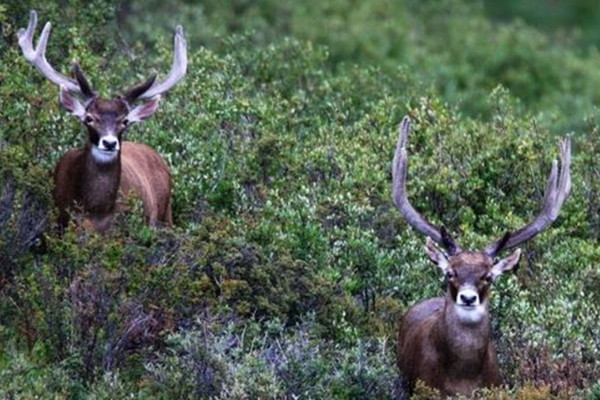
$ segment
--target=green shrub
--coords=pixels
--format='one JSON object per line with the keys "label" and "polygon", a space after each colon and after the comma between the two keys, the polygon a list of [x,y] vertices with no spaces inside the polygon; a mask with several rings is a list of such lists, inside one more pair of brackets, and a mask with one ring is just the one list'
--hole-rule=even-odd
{"label": "green shrub", "polygon": [[106,96],[143,79],[152,68],[162,76],[171,62],[171,28],[182,21],[190,41],[187,79],[166,95],[156,116],[128,132],[128,138],[155,147],[172,168],[175,229],[155,230],[144,225],[139,199],[131,198],[110,235],[100,237],[75,224],[61,236],[56,235],[50,176],[53,165],[67,149],[82,144],[85,136],[79,124],[56,106],[57,90],[23,59],[15,41],[16,29],[25,25],[31,2],[11,2],[0,7],[0,321],[0,397],[113,398],[233,398],[390,398],[398,394],[392,346],[398,318],[414,301],[442,294],[440,272],[429,264],[422,249],[425,240],[413,231],[392,206],[390,165],[402,116],[409,113],[415,124],[409,143],[409,195],[413,205],[436,224],[444,224],[466,248],[480,248],[503,233],[524,226],[537,212],[559,136],[573,129],[573,191],[553,227],[526,245],[519,272],[498,282],[492,300],[493,329],[507,388],[481,393],[481,398],[526,398],[578,396],[598,381],[600,348],[597,335],[599,270],[598,154],[596,51],[581,51],[519,22],[491,23],[480,6],[461,1],[392,3],[379,0],[358,5],[344,0],[329,2],[170,2],[168,13],[163,2],[49,2],[38,9],[40,20],[55,23],[47,54],[56,67],[66,73],[69,60],[78,59],[97,88]]}
{"label": "green shrub", "polygon": [[600,383],[598,382],[592,386],[589,391],[587,398],[587,400],[598,400],[596,399],[600,398]]}
{"label": "green shrub", "polygon": [[249,398],[253,399],[266,398],[280,399],[307,398],[387,399],[394,397],[396,373],[389,363],[391,349],[387,341],[359,341],[344,345],[322,340],[318,333],[319,327],[311,317],[289,330],[275,319],[260,325],[241,323],[231,318],[222,321],[206,315],[197,320],[193,328],[169,338],[170,350],[145,367],[148,373],[144,381],[152,396],[159,394],[173,398]]}

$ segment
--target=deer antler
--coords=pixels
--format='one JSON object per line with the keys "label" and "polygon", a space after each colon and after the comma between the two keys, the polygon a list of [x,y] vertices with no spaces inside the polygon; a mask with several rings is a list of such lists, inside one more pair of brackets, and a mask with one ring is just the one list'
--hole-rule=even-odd
{"label": "deer antler", "polygon": [[[17,33],[19,44],[26,59],[31,63],[48,79],[56,85],[65,87],[70,92],[81,95],[85,98],[90,98],[91,88],[89,84],[83,89],[78,81],[82,81],[79,76],[77,81],[59,73],[49,64],[45,56],[46,48],[51,29],[51,23],[47,22],[42,31],[36,48],[33,47],[33,38],[37,22],[37,14],[35,10],[31,10],[27,29],[20,29]],[[174,40],[174,56],[170,72],[165,79],[159,82],[155,82],[153,77],[141,84],[128,91],[126,97],[130,100],[152,98],[165,92],[174,86],[185,76],[187,68],[187,46],[182,27],[178,25],[176,29]],[[141,93],[141,88],[150,86]],[[79,69],[79,75],[83,78],[83,74]],[[73,70],[77,74],[77,66]]]}
{"label": "deer antler", "polygon": [[453,240],[443,227],[439,228],[423,218],[420,213],[416,211],[409,201],[406,192],[407,160],[407,152],[406,147],[407,139],[411,129],[411,122],[409,117],[405,116],[400,125],[400,133],[393,162],[393,200],[398,209],[410,225],[425,236],[429,237],[437,243],[445,247],[451,256],[463,250]]}
{"label": "deer antler", "polygon": [[47,22],[44,27],[40,36],[37,46],[34,51],[33,44],[33,37],[37,23],[37,14],[35,10],[30,10],[30,17],[27,29],[22,28],[17,32],[18,42],[26,59],[36,67],[45,77],[58,86],[63,86],[68,90],[74,93],[82,94],[81,89],[77,82],[72,79],[57,72],[46,60],[45,53],[49,35],[51,30],[51,23]]}
{"label": "deer antler", "polygon": [[159,82],[155,82],[148,90],[142,93],[137,96],[138,99],[148,99],[161,94],[167,91],[174,86],[185,76],[187,68],[187,45],[182,26],[178,25],[176,28],[174,39],[174,55],[171,69],[167,77],[163,80]]}
{"label": "deer antler", "polygon": [[[547,180],[542,210],[538,216],[531,222],[515,232],[508,235],[508,239],[504,238],[500,238],[492,243],[485,249],[485,253],[493,257],[497,254],[504,248],[511,248],[516,246],[531,239],[544,230],[555,221],[564,202],[570,193],[571,187],[570,165],[571,161],[571,138],[567,137],[559,142],[559,147],[561,162],[561,168],[559,176],[557,160],[553,161],[552,168]],[[502,241],[506,242],[502,247],[501,243]]]}

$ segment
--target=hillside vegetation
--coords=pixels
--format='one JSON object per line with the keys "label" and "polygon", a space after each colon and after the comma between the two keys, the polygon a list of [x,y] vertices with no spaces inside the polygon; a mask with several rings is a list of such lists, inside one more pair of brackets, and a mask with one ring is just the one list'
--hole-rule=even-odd
{"label": "hillside vegetation", "polygon": [[[398,319],[416,300],[442,294],[442,274],[426,260],[424,238],[407,225],[391,202],[391,163],[401,118],[408,113],[413,118],[408,189],[412,204],[435,223],[443,223],[465,247],[478,249],[505,232],[523,227],[537,213],[552,160],[558,156],[557,140],[568,133],[573,136],[572,192],[553,227],[524,246],[519,270],[496,283],[492,300],[492,325],[506,387],[476,394],[478,399],[600,399],[600,111],[600,53],[572,34],[538,30],[519,20],[492,21],[481,3],[466,1],[242,0],[114,1],[7,1],[0,8],[0,399],[395,399],[403,396],[395,364],[395,331]],[[47,54],[52,65],[68,74],[71,61],[77,60],[103,96],[112,96],[155,71],[163,75],[171,64],[173,27],[181,22],[188,38],[189,64],[186,80],[165,96],[155,117],[129,130],[129,139],[152,145],[167,161],[172,171],[175,228],[155,230],[145,226],[139,200],[132,197],[110,236],[97,236],[73,224],[61,238],[55,232],[56,214],[51,201],[53,167],[65,150],[84,144],[85,135],[78,121],[59,108],[57,88],[46,80],[24,59],[16,42],[16,29],[26,26],[30,8],[36,8],[41,22],[54,23]],[[436,399],[440,395],[421,386],[411,399]]]}

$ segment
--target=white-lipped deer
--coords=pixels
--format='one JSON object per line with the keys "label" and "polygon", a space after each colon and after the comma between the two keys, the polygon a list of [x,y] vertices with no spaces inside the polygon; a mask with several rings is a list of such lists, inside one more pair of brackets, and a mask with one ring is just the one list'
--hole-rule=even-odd
{"label": "white-lipped deer", "polygon": [[186,75],[187,61],[186,43],[181,25],[176,28],[174,40],[174,56],[170,72],[164,80],[158,82],[155,75],[126,91],[122,95],[106,100],[97,95],[77,64],[72,65],[75,80],[60,74],[46,61],[45,52],[51,28],[50,21],[45,24],[35,50],[33,44],[33,38],[37,22],[37,13],[32,9],[27,29],[18,30],[18,42],[26,59],[32,64],[49,80],[60,87],[60,104],[71,114],[77,117],[87,129],[88,137],[84,147],[70,150],[60,159],[54,170],[54,201],[59,213],[59,224],[62,228],[68,224],[71,212],[81,210],[84,218],[90,221],[95,230],[102,233],[110,228],[117,205],[119,191],[124,195],[134,192],[141,198],[146,219],[152,225],[172,226],[170,171],[164,159],[155,151],[146,145],[122,140],[128,125],[145,120],[157,110],[161,95],[178,83]]}
{"label": "white-lipped deer", "polygon": [[[406,194],[407,154],[406,146],[410,128],[410,119],[406,116],[400,124],[400,133],[393,162],[393,201],[408,223],[427,238],[425,249],[429,257],[445,274],[447,285],[445,296],[423,300],[410,308],[401,319],[398,333],[397,364],[411,391],[417,379],[447,395],[458,394],[470,396],[475,388],[496,386],[502,384],[495,347],[490,335],[489,297],[491,284],[505,272],[512,270],[519,261],[520,249],[515,250],[505,258],[497,260],[497,256],[502,250],[513,248],[531,239],[548,227],[557,218],[560,208],[570,192],[571,184],[570,174],[571,144],[569,136],[559,143],[561,164],[560,173],[555,159],[547,181],[542,211],[533,221],[513,233],[506,234],[489,245],[482,251],[463,250],[453,239],[443,227],[439,228],[423,218],[413,207],[409,201]],[[441,250],[435,243],[446,250]]]}

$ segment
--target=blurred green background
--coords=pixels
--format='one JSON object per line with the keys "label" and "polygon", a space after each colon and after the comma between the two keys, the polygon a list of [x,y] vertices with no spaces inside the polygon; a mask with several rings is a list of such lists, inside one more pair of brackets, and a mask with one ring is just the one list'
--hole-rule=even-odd
{"label": "blurred green background", "polygon": [[577,38],[577,45],[584,48],[591,46],[598,46],[600,42],[600,30],[597,23],[600,16],[598,3],[592,0],[558,1],[553,0],[533,1],[529,0],[521,1],[496,1],[486,0],[484,3],[486,14],[495,20],[508,21],[519,19],[536,28],[553,35],[568,35]]}
{"label": "blurred green background", "polygon": [[[17,0],[0,2],[0,394],[0,398],[113,399],[406,399],[395,365],[395,331],[398,318],[417,300],[442,294],[442,278],[423,253],[424,239],[405,223],[391,202],[391,164],[399,120],[408,113],[415,121],[410,143],[409,195],[414,206],[437,224],[444,223],[464,247],[479,249],[508,230],[517,229],[536,216],[559,136],[573,135],[573,190],[554,226],[525,245],[519,271],[497,282],[491,304],[493,336],[497,344],[505,387],[476,394],[477,399],[600,399],[600,137],[598,132],[600,93],[598,5],[590,1],[510,1],[273,0],[141,1]],[[171,64],[173,27],[182,23],[188,40],[189,64],[186,80],[166,95],[156,116],[130,129],[127,138],[153,146],[171,166],[175,228],[154,230],[144,224],[138,199],[128,199],[129,211],[119,216],[112,234],[100,238],[73,224],[62,237],[56,234],[51,175],[55,163],[68,149],[85,143],[81,125],[58,106],[58,90],[23,59],[15,37],[33,7],[39,12],[38,33],[46,20],[54,24],[46,57],[66,75],[76,59],[102,96],[112,96],[156,71],[161,77]],[[412,400],[440,398],[421,387]]]}

